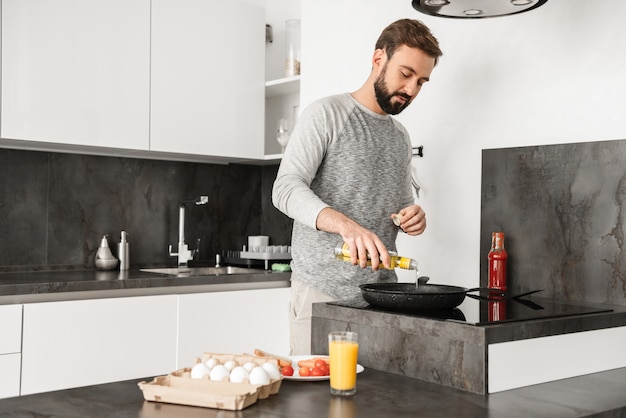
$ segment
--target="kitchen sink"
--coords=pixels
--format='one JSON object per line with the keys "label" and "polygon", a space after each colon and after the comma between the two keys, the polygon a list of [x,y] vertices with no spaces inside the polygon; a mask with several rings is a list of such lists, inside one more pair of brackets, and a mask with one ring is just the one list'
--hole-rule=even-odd
{"label": "kitchen sink", "polygon": [[229,266],[224,266],[220,267],[202,267],[180,268],[157,268],[141,269],[141,271],[146,272],[176,276],[180,277],[195,276],[231,275],[254,274],[264,273],[264,270],[250,268]]}

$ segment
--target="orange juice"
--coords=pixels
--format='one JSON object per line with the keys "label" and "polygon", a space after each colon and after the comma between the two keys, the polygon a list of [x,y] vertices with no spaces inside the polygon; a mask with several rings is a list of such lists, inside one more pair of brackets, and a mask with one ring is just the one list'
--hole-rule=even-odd
{"label": "orange juice", "polygon": [[330,382],[331,390],[342,391],[352,391],[356,386],[356,371],[358,352],[358,343],[353,341],[337,340],[329,340],[330,374]]}

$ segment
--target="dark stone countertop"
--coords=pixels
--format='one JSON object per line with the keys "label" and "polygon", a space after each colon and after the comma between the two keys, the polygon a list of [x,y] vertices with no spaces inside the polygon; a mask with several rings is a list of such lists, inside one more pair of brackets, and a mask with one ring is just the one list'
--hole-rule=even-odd
{"label": "dark stone countertop", "polygon": [[289,287],[290,273],[255,270],[251,274],[178,276],[134,270],[124,271],[64,270],[62,271],[13,272],[0,273],[0,304],[20,303],[107,297],[152,295],[157,294],[202,292],[275,287]]}
{"label": "dark stone countertop", "polygon": [[142,393],[137,384],[140,380],[127,381],[25,396],[0,400],[0,417],[89,417],[93,418],[106,417],[169,417],[186,418],[197,417],[242,418],[252,417],[279,418],[307,417],[334,418],[433,417],[488,417],[492,418],[543,417],[626,417],[626,367],[604,372],[532,386],[485,396],[469,393],[422,381],[369,369],[360,374],[357,381],[357,393],[353,398],[342,399],[329,395],[328,381],[314,382],[284,381],[278,394],[262,400],[241,411],[229,411],[144,401]]}
{"label": "dark stone countertop", "polygon": [[626,306],[618,305],[594,304],[586,302],[564,302],[538,297],[527,298],[542,305],[566,303],[570,306],[577,306],[589,311],[584,313],[528,320],[496,322],[484,324],[476,324],[453,318],[435,318],[425,314],[418,314],[407,312],[395,312],[374,307],[364,302],[360,304],[356,303],[338,302],[315,304],[313,308],[313,316],[334,320],[341,318],[342,321],[358,323],[365,321],[373,327],[391,327],[413,333],[420,332],[430,335],[448,335],[467,342],[491,344],[570,333],[626,326]]}

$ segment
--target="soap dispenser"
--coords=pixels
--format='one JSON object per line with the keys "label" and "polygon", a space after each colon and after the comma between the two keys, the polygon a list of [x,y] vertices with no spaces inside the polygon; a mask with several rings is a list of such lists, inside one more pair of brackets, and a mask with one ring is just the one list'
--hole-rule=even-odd
{"label": "soap dispenser", "polygon": [[101,270],[113,270],[117,267],[118,261],[113,255],[109,247],[107,237],[105,234],[102,238],[100,246],[96,253],[95,259],[95,263],[96,269]]}
{"label": "soap dispenser", "polygon": [[125,231],[121,231],[121,237],[120,242],[118,245],[118,254],[120,266],[120,271],[124,271],[129,269],[129,244],[127,239],[128,233]]}

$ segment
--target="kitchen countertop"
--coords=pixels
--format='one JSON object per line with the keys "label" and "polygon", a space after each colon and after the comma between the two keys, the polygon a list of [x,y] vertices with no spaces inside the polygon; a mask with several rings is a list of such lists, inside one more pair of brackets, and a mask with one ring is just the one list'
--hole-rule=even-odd
{"label": "kitchen countertop", "polygon": [[327,381],[315,382],[283,381],[279,393],[256,403],[241,411],[229,411],[144,401],[142,393],[137,384],[141,379],[25,396],[0,400],[0,417],[62,416],[67,417],[144,417],[175,417],[180,418],[203,417],[238,418],[254,417],[277,418],[308,417],[338,418],[425,417],[488,417],[493,418],[540,417],[617,417],[626,415],[626,367],[604,372],[517,389],[490,395],[478,395],[398,375],[367,369],[358,376],[356,396],[345,399],[330,396]]}
{"label": "kitchen countertop", "polygon": [[153,295],[158,294],[187,293],[284,287],[288,287],[291,274],[262,270],[254,270],[249,274],[177,276],[133,270],[125,271],[65,270],[59,271],[17,272],[0,273],[0,304],[22,303],[112,297]]}
{"label": "kitchen countertop", "polygon": [[315,304],[313,308],[313,316],[352,323],[360,323],[365,317],[370,325],[378,328],[389,327],[389,323],[393,320],[393,328],[414,332],[420,330],[435,334],[447,333],[468,342],[491,344],[577,332],[626,326],[626,306],[618,305],[595,304],[586,302],[567,302],[538,297],[527,298],[543,306],[559,303],[588,309],[590,313],[579,313],[555,317],[538,318],[530,320],[508,321],[477,324],[453,318],[441,319],[429,316],[427,312],[421,314],[417,313],[393,311],[377,308],[367,304],[359,305],[343,301]]}

